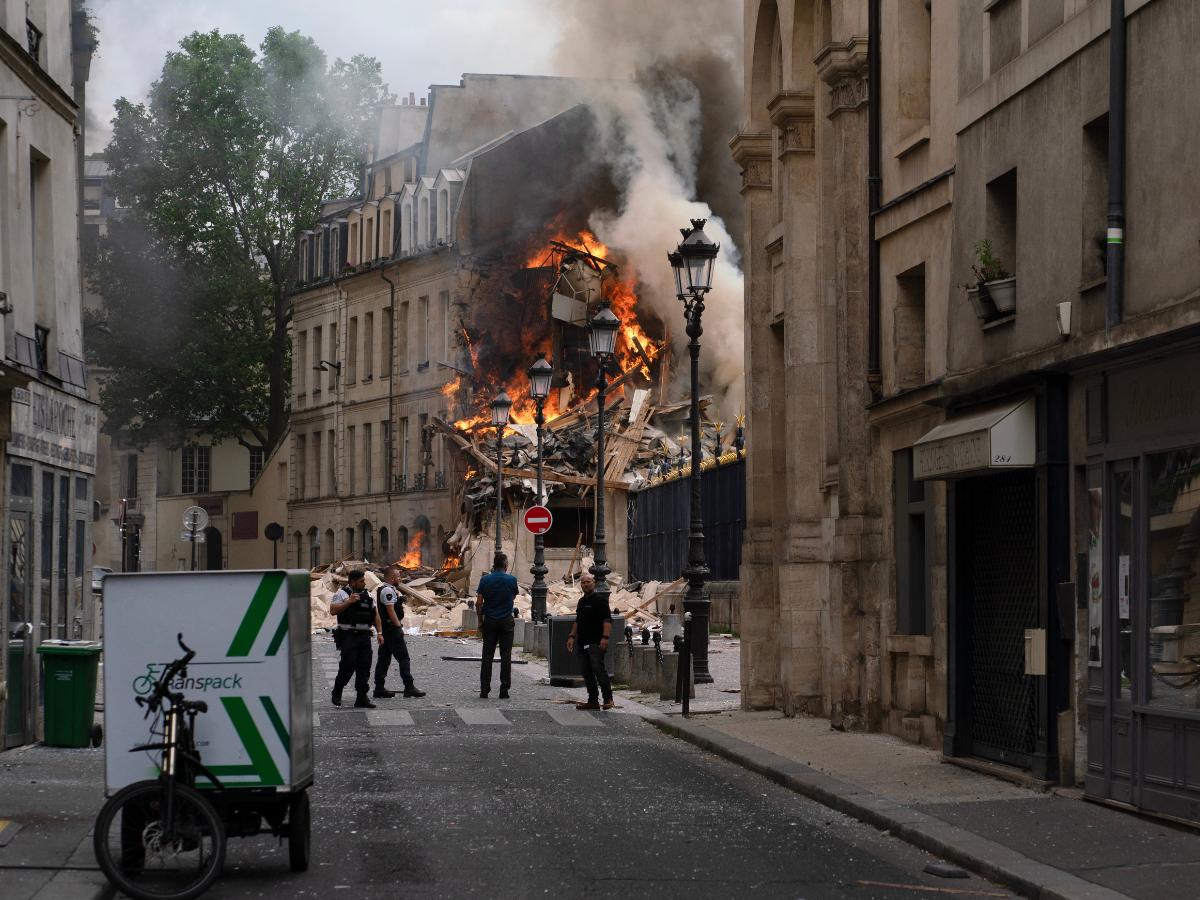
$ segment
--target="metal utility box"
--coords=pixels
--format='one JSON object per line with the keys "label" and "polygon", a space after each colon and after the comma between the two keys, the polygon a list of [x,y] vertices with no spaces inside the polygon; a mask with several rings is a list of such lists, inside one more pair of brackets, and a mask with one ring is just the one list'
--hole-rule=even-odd
{"label": "metal utility box", "polygon": [[[551,685],[560,681],[573,682],[582,682],[582,677],[576,652],[567,652],[566,645],[575,621],[575,615],[549,617],[548,665]],[[617,642],[624,639],[625,620],[623,616],[613,615],[609,644],[605,657],[606,669],[611,679],[615,673],[614,648]]]}
{"label": "metal utility box", "polygon": [[[179,633],[196,654],[184,678],[172,686],[189,700],[206,700],[209,712],[196,716],[195,739],[203,763],[228,788],[274,789],[279,792],[297,791],[313,781],[310,580],[308,571],[250,570],[246,571],[164,572],[108,575],[104,583],[106,790],[109,796],[128,784],[157,776],[156,753],[127,752],[150,739],[150,722],[135,698],[147,694],[166,665],[183,655],[176,638]],[[203,778],[196,787],[212,787]]]}

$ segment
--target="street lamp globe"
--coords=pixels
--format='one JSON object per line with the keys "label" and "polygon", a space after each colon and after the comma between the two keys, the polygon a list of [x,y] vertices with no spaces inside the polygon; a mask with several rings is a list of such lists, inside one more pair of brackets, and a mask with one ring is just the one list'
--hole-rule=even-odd
{"label": "street lamp globe", "polygon": [[548,397],[554,372],[553,367],[544,356],[540,356],[527,371],[530,384],[530,393],[532,398],[536,400],[543,400]]}
{"label": "street lamp globe", "polygon": [[608,360],[615,352],[618,332],[621,324],[620,320],[606,304],[589,322],[589,341],[591,356],[601,360]]}
{"label": "street lamp globe", "polygon": [[492,424],[497,427],[501,427],[507,424],[512,403],[506,392],[501,392],[491,403]]}
{"label": "street lamp globe", "polygon": [[681,281],[686,283],[687,290],[693,294],[706,293],[711,289],[715,261],[719,252],[719,244],[712,243],[704,233],[703,227],[706,223],[706,219],[692,219],[691,223],[693,227],[689,230],[684,229],[685,239],[678,245],[677,252],[683,261],[683,271],[682,278],[677,274],[677,284],[682,287]]}
{"label": "street lamp globe", "polygon": [[668,259],[671,266],[674,279],[677,298],[683,300],[687,291],[685,283],[685,272],[683,258],[679,252],[672,252],[668,254]]}

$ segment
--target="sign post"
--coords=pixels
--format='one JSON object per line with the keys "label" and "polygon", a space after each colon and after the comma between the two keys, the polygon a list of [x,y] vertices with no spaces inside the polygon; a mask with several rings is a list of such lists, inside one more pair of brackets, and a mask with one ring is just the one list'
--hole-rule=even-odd
{"label": "sign post", "polygon": [[544,506],[533,506],[524,513],[524,523],[527,530],[534,535],[544,535],[550,528],[553,520],[551,512]]}
{"label": "sign post", "polygon": [[183,540],[191,543],[191,570],[196,571],[196,544],[204,541],[203,530],[207,527],[209,520],[208,513],[202,508],[198,506],[191,506],[185,510],[183,517],[183,523],[186,530],[181,536]]}

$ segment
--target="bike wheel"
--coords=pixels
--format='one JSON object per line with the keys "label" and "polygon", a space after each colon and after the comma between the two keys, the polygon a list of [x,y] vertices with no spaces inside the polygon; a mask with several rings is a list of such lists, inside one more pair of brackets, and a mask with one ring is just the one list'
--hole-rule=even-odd
{"label": "bike wheel", "polygon": [[157,780],[138,782],[123,789],[106,802],[97,819],[94,834],[94,851],[100,867],[112,884],[133,900],[193,900],[206,890],[220,874],[225,856],[226,840],[223,826],[212,804],[193,788],[179,784],[175,785],[174,823],[163,823],[162,817],[165,801],[165,785]]}
{"label": "bike wheel", "polygon": [[288,838],[289,860],[291,870],[297,872],[306,871],[309,865],[311,842],[311,816],[309,799],[306,791],[302,791],[291,798],[288,821]]}

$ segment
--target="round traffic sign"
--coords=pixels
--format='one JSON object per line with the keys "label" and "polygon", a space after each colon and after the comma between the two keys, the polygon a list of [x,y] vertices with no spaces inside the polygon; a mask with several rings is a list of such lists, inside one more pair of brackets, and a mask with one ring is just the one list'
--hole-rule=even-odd
{"label": "round traffic sign", "polygon": [[550,529],[552,522],[552,514],[548,509],[542,506],[533,506],[524,513],[524,523],[527,530],[534,535],[544,534]]}
{"label": "round traffic sign", "polygon": [[184,528],[190,531],[203,531],[207,526],[209,522],[209,515],[204,509],[198,506],[191,506],[186,509],[183,515],[183,522]]}

